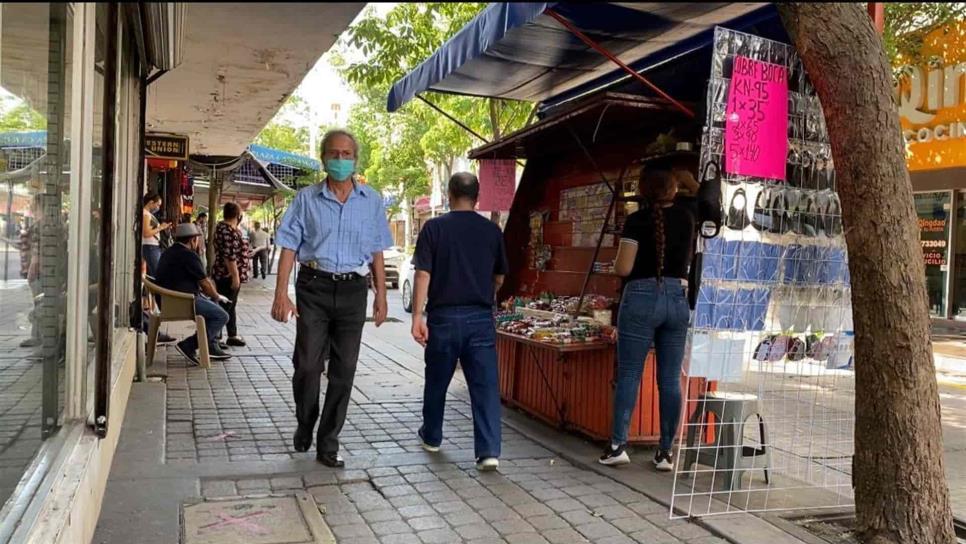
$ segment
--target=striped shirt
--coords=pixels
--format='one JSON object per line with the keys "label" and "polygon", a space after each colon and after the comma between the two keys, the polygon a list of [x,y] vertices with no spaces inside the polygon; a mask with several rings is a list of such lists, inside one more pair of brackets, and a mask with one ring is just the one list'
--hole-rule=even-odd
{"label": "striped shirt", "polygon": [[295,251],[300,262],[316,261],[323,271],[334,273],[356,272],[362,275],[366,275],[374,253],[382,251],[393,245],[383,200],[379,193],[367,185],[355,184],[346,202],[342,204],[330,190],[326,181],[300,190],[285,213],[276,235],[277,246]]}

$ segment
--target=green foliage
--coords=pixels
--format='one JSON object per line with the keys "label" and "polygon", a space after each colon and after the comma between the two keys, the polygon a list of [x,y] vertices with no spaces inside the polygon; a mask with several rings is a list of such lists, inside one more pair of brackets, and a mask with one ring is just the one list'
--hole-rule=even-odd
{"label": "green foliage", "polygon": [[308,131],[303,127],[295,127],[278,122],[273,120],[259,133],[255,140],[256,144],[262,145],[276,149],[298,154],[306,155],[309,147],[309,138]]}
{"label": "green foliage", "polygon": [[966,3],[958,2],[954,3],[931,2],[927,3],[885,3],[885,23],[883,39],[887,54],[895,67],[913,64],[920,64],[927,59],[920,59],[920,50],[925,36],[934,29],[952,22],[966,18]]}
{"label": "green foliage", "polygon": [[[455,160],[483,142],[420,101],[413,101],[392,115],[386,112],[386,99],[391,85],[426,59],[485,7],[485,3],[402,3],[380,18],[368,7],[364,17],[345,32],[339,51],[333,55],[333,64],[363,100],[350,110],[348,126],[367,147],[360,159],[360,169],[376,189],[410,199],[428,193],[431,165],[441,165],[449,172]],[[426,98],[488,139],[522,127],[531,108],[531,104],[497,100],[496,123],[491,122],[489,99],[427,93]],[[354,53],[363,57],[347,61]]]}
{"label": "green foliage", "polygon": [[14,132],[44,130],[46,129],[46,121],[45,117],[20,100],[15,98],[8,97],[0,100],[0,132]]}

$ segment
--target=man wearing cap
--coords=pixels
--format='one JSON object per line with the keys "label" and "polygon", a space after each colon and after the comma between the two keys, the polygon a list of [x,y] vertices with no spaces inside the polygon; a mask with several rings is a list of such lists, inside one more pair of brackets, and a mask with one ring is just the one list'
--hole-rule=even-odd
{"label": "man wearing cap", "polygon": [[[227,323],[229,316],[215,301],[227,302],[226,298],[218,294],[214,284],[207,276],[198,253],[199,247],[202,243],[201,233],[197,226],[191,223],[177,225],[174,236],[176,243],[164,251],[158,264],[156,281],[159,286],[171,290],[195,295],[195,310],[205,321],[210,359],[227,359],[231,356],[217,346],[216,336]],[[198,347],[197,333],[177,343],[176,348],[194,367],[200,364],[196,354]]]}
{"label": "man wearing cap", "polygon": [[[324,182],[300,190],[287,210],[277,231],[276,243],[281,249],[272,315],[277,321],[286,322],[292,314],[297,318],[294,357],[293,391],[296,404],[297,427],[294,437],[294,448],[302,453],[311,447],[313,430],[318,420],[317,461],[329,467],[341,467],[345,465],[339,454],[338,436],[344,424],[355,374],[365,320],[370,270],[375,291],[374,321],[377,328],[386,320],[387,308],[383,251],[393,244],[382,197],[370,187],[356,182],[353,177],[358,148],[355,138],[345,130],[327,132],[322,141],[322,159],[328,176]],[[321,374],[324,370],[326,345],[330,354],[324,405],[319,420],[319,401]],[[296,285],[296,307],[288,297],[288,281],[297,257],[300,264]]]}

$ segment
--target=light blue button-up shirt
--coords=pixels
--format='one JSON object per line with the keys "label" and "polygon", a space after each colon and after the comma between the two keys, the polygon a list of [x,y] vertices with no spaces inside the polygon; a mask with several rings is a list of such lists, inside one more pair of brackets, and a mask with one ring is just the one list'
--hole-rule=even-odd
{"label": "light blue button-up shirt", "polygon": [[338,273],[356,272],[365,275],[373,259],[371,254],[387,249],[393,245],[383,200],[379,193],[367,185],[355,184],[346,202],[342,204],[330,190],[326,182],[300,189],[286,212],[277,231],[276,242],[281,247],[295,251],[300,262],[317,261],[321,269],[327,272]]}

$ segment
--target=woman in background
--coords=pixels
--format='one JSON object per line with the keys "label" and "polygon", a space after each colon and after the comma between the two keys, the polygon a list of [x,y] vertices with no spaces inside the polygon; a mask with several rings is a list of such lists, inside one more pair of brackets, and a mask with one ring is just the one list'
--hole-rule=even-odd
{"label": "woman in background", "polygon": [[615,272],[626,279],[618,316],[618,367],[615,391],[612,438],[599,462],[605,465],[619,465],[631,462],[626,450],[630,420],[635,407],[646,357],[653,344],[656,350],[660,419],[660,444],[653,461],[658,470],[669,471],[673,468],[671,446],[678,427],[681,411],[681,371],[690,319],[690,310],[687,300],[687,279],[692,257],[697,221],[693,199],[676,199],[679,183],[693,190],[698,185],[686,170],[649,169],[642,171],[639,185],[645,201],[640,210],[627,217],[615,262]]}
{"label": "woman in background", "polygon": [[147,273],[150,277],[154,278],[161,255],[161,251],[159,235],[171,227],[171,222],[159,223],[153,214],[161,207],[162,199],[157,193],[147,193],[143,198],[142,221],[142,237],[141,241],[142,257],[147,266]]}

